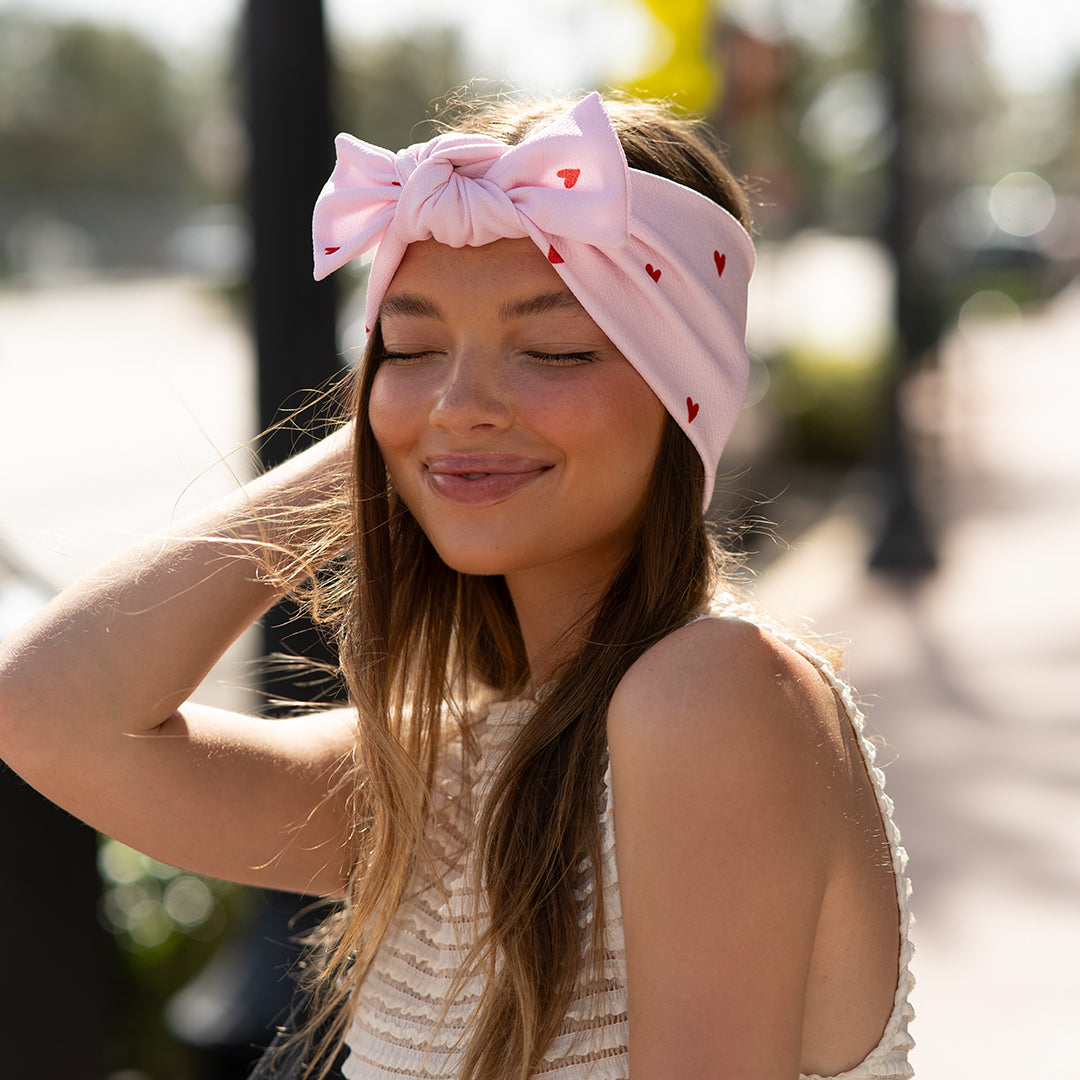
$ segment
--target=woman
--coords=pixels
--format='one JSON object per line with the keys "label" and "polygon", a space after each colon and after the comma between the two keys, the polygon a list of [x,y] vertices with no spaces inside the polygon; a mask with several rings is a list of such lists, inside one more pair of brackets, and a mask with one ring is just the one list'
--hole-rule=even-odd
{"label": "woman", "polygon": [[[745,394],[744,297],[752,261],[745,198],[700,134],[655,107],[588,97],[572,108],[488,109],[441,137],[393,155],[344,136],[314,219],[317,278],[378,244],[367,289],[370,336],[350,422],[323,443],[260,479],[183,530],[140,546],[65,594],[2,648],[0,752],[31,783],[94,826],[167,862],[230,879],[346,899],[322,935],[312,1029],[324,1032],[311,1072],[344,1040],[346,1076],[566,1077],[907,1077],[909,990],[905,859],[851,692],[814,651],[759,619],[724,592],[704,521],[718,457]],[[337,584],[316,588],[314,610],[336,627],[350,708],[279,721],[234,716],[184,703],[223,649],[286,588],[301,587],[329,560]]]}

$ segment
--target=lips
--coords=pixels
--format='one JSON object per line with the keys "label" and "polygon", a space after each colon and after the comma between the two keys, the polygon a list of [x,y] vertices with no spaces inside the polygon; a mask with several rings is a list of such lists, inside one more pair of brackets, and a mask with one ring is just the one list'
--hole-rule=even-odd
{"label": "lips", "polygon": [[553,462],[514,455],[442,455],[426,458],[424,462],[428,486],[440,497],[460,506],[482,507],[495,504],[511,497],[540,479],[553,467]]}

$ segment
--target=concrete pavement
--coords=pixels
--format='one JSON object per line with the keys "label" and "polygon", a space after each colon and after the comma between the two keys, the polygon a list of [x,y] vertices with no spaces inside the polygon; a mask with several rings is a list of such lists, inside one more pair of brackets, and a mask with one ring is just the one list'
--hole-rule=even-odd
{"label": "concrete pavement", "polygon": [[871,728],[879,732],[890,792],[911,861],[916,919],[914,1062],[920,1080],[1018,1080],[1077,1080],[1080,1063],[1075,1047],[1080,1015],[1080,707],[1075,687],[1080,671],[1080,367],[1080,290],[1074,289],[1036,316],[968,322],[944,349],[942,368],[911,402],[935,448],[922,479],[927,508],[939,531],[940,570],[918,584],[865,573],[863,569],[874,527],[872,504],[852,495],[761,582],[760,598],[786,614],[811,617],[818,631],[844,633],[848,671],[866,699]]}
{"label": "concrete pavement", "polygon": [[[15,626],[45,594],[63,587],[137,539],[161,528],[251,475],[252,457],[242,448],[254,433],[254,367],[248,338],[236,315],[215,295],[189,279],[94,280],[44,289],[0,291],[0,636]],[[235,708],[248,702],[252,645],[249,638],[232,648],[199,695],[208,704]]]}

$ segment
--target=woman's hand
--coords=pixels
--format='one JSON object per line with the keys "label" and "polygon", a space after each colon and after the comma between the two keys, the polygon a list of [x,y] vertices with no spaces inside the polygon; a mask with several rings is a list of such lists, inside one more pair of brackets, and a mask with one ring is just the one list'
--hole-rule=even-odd
{"label": "woman's hand", "polygon": [[347,870],[345,794],[331,795],[352,748],[353,718],[341,712],[299,720],[260,720],[184,703],[231,643],[275,602],[283,587],[312,568],[296,555],[295,535],[311,531],[313,507],[341,496],[348,470],[352,428],[347,427],[217,503],[209,512],[136,545],[65,591],[0,646],[0,757],[45,795],[96,828],[168,862],[211,875],[301,891],[336,892]]}

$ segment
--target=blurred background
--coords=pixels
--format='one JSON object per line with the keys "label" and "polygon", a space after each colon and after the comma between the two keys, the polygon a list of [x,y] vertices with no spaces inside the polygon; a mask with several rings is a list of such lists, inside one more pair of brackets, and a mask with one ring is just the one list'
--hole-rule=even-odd
{"label": "blurred background", "polygon": [[[236,484],[303,441],[303,419],[262,440],[267,426],[313,404],[313,390],[348,364],[362,344],[363,265],[316,288],[310,281],[310,207],[332,164],[331,134],[344,129],[391,149],[428,136],[435,105],[456,87],[579,95],[608,86],[665,98],[708,117],[755,196],[759,258],[748,331],[755,365],[749,401],[726,456],[715,516],[730,521],[762,604],[840,643],[864,699],[911,859],[917,917],[915,1071],[926,1080],[1080,1077],[1073,1044],[1080,994],[1080,713],[1073,684],[1080,669],[1080,427],[1073,414],[1080,395],[1080,8],[1067,0],[535,0],[527,4],[403,0],[385,7],[342,0],[191,0],[172,6],[127,0],[0,0],[0,639],[62,586],[133,539]],[[243,1077],[289,1000],[290,937],[304,902],[213,882],[157,863],[71,822],[6,772],[0,773],[0,929],[5,939],[5,1077],[137,1080]],[[268,711],[274,695],[304,696],[314,689],[267,676],[260,654],[320,648],[280,614],[236,645],[200,693],[211,704]]]}

